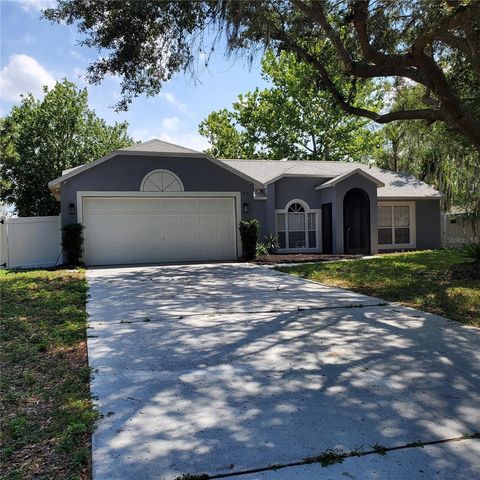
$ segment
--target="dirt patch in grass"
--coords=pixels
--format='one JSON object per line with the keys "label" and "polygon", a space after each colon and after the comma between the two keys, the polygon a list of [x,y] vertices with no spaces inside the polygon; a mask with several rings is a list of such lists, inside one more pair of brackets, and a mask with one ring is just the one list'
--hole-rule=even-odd
{"label": "dirt patch in grass", "polygon": [[452,249],[433,250],[379,255],[375,258],[361,259],[344,262],[321,263],[293,266],[278,267],[281,271],[316,281],[322,284],[350,289],[354,291],[390,301],[396,301],[415,308],[447,317],[469,325],[480,327],[480,279],[471,274],[476,267],[467,263],[460,250]]}
{"label": "dirt patch in grass", "polygon": [[0,404],[1,426],[1,467],[4,479],[34,478],[72,478],[91,479],[91,434],[96,416],[91,400],[89,388],[90,371],[88,366],[86,340],[86,313],[85,308],[87,285],[82,271],[63,270],[49,271],[36,270],[28,272],[0,272],[1,290],[1,321],[0,386],[2,395]]}
{"label": "dirt patch in grass", "polygon": [[270,254],[257,257],[254,261],[254,263],[266,265],[297,263],[316,262],[337,261],[347,259],[361,258],[357,255],[332,255],[309,253],[299,253],[297,254]]}

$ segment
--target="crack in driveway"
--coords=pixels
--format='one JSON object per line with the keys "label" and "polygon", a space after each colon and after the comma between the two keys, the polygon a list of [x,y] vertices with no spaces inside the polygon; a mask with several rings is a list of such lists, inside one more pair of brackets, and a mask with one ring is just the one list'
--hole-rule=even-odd
{"label": "crack in driveway", "polygon": [[384,455],[389,452],[415,448],[423,448],[430,445],[439,445],[454,442],[459,442],[465,440],[480,439],[480,431],[475,433],[467,434],[457,437],[428,441],[418,441],[391,447],[386,447],[378,445],[372,446],[372,450],[363,451],[359,450],[354,450],[347,452],[342,452],[335,449],[328,449],[316,456],[308,457],[300,461],[270,465],[266,467],[262,467],[240,471],[217,474],[187,474],[174,480],[182,480],[182,478],[194,479],[197,478],[204,480],[213,480],[223,478],[236,477],[251,474],[270,471],[276,471],[282,469],[311,464],[318,463],[325,467],[337,463],[341,463],[345,459],[352,457],[363,457],[373,455]]}
{"label": "crack in driveway", "polygon": [[[316,306],[306,307],[298,306],[292,309],[278,309],[252,310],[223,310],[193,313],[183,312],[172,312],[156,318],[151,315],[138,319],[113,321],[109,321],[108,324],[128,324],[135,323],[164,321],[168,318],[184,319],[190,317],[205,317],[239,315],[251,315],[274,314],[289,314],[301,312],[332,310],[356,309],[394,305],[398,305],[396,303],[382,302],[376,302],[374,303],[324,306],[314,307]],[[96,324],[107,323],[101,321],[95,321]],[[88,328],[95,328],[90,326]]]}

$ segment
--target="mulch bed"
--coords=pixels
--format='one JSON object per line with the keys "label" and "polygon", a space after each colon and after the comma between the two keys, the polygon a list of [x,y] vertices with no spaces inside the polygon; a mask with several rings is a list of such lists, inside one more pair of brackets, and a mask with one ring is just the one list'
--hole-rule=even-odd
{"label": "mulch bed", "polygon": [[258,264],[267,265],[295,263],[316,262],[335,261],[349,259],[361,258],[361,255],[337,255],[331,254],[300,253],[296,254],[270,254],[257,257],[253,262]]}

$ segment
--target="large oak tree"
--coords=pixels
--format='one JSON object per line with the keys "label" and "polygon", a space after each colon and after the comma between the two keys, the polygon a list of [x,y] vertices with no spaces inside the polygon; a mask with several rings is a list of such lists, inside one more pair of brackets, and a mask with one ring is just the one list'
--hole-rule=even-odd
{"label": "large oak tree", "polygon": [[[335,103],[347,113],[364,117],[382,124],[394,121],[421,120],[431,123],[439,121],[462,133],[472,145],[480,149],[480,117],[477,109],[480,80],[480,0],[214,0],[185,2],[162,0],[60,0],[57,7],[46,11],[47,19],[77,23],[79,31],[86,35],[83,44],[102,50],[106,54],[89,66],[90,81],[99,82],[109,73],[122,77],[123,100],[118,106],[125,109],[132,97],[142,93],[157,94],[163,82],[177,72],[191,68],[197,60],[197,50],[204,48],[203,35],[207,30],[219,38],[225,33],[228,51],[254,51],[266,46],[295,53],[298,58],[314,67],[319,88],[327,90]],[[356,104],[356,83],[365,79],[381,79],[404,78],[424,87],[423,106],[419,108],[384,111],[380,112]],[[336,82],[329,67],[333,58],[350,82],[348,88]],[[474,98],[462,96],[465,88],[476,93]]]}

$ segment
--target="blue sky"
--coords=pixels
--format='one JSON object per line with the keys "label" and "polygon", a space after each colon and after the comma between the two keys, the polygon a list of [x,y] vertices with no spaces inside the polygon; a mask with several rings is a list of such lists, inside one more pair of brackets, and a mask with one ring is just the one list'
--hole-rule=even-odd
{"label": "blue sky", "polygon": [[[90,107],[109,123],[126,120],[129,124],[129,133],[137,140],[145,140],[155,137],[195,149],[204,149],[209,145],[198,133],[198,123],[212,111],[224,107],[230,107],[239,94],[266,85],[260,75],[259,58],[250,67],[244,59],[227,59],[220,51],[211,61],[208,68],[201,73],[195,82],[190,76],[181,73],[165,84],[159,96],[148,98],[142,96],[134,100],[128,112],[117,113],[110,107],[118,101],[120,93],[119,80],[111,77],[98,86],[88,86]],[[19,101],[19,94],[29,91],[41,97],[42,85],[46,84],[51,87],[55,81],[65,77],[83,87],[87,86],[82,76],[90,60],[96,58],[97,51],[77,45],[81,39],[74,26],[53,24],[41,18],[41,9],[55,4],[55,0],[0,0],[1,11],[0,106],[1,115],[7,114],[11,107]]]}

